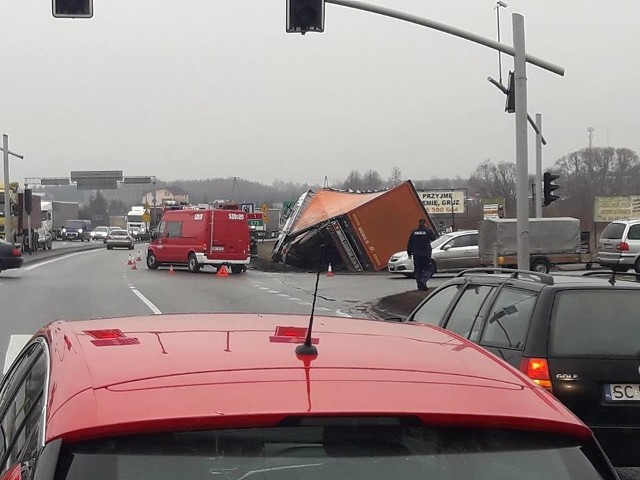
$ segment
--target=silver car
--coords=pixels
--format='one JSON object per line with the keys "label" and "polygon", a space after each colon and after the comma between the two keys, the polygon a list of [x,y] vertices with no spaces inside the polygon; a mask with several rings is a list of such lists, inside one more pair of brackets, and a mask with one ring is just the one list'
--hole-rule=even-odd
{"label": "silver car", "polygon": [[105,242],[108,250],[110,250],[116,247],[129,248],[127,249],[133,250],[134,246],[134,241],[130,234],[125,230],[113,230],[108,235]]}
{"label": "silver car", "polygon": [[612,222],[604,229],[599,239],[598,254],[598,263],[604,267],[612,269],[616,271],[625,272],[634,267],[635,273],[640,273],[640,220],[620,220]]}
{"label": "silver car", "polygon": [[[432,260],[435,265],[435,271],[479,267],[478,230],[468,230],[449,233],[441,236],[432,242]],[[391,256],[388,262],[388,271],[392,273],[401,274],[410,277],[414,277],[414,269],[413,260],[408,256],[406,251],[402,251],[396,253]]]}

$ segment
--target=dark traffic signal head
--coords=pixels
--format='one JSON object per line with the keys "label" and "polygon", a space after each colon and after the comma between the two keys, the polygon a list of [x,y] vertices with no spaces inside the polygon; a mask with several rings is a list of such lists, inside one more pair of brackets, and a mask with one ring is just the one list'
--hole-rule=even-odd
{"label": "dark traffic signal head", "polygon": [[549,172],[545,172],[543,180],[543,206],[548,206],[554,201],[560,198],[559,196],[553,193],[560,186],[553,184],[553,181],[559,178],[560,175]]}
{"label": "dark traffic signal head", "polygon": [[57,18],[91,18],[93,15],[93,0],[52,0],[52,4],[53,16]]}
{"label": "dark traffic signal head", "polygon": [[24,191],[24,208],[25,212],[29,215],[31,215],[33,207],[33,199],[32,190],[27,188]]}
{"label": "dark traffic signal head", "polygon": [[286,29],[287,33],[300,33],[304,34],[309,31],[314,32],[324,32],[324,0],[287,0],[287,24]]}
{"label": "dark traffic signal head", "polygon": [[515,113],[515,83],[514,72],[509,72],[509,76],[507,93],[507,97],[505,107],[505,111],[509,113]]}

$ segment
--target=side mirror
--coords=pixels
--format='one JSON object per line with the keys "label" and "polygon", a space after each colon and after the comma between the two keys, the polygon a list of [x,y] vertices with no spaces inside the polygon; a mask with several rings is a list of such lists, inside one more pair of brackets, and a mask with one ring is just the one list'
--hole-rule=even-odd
{"label": "side mirror", "polygon": [[447,251],[452,248],[450,244],[449,244],[442,246],[442,250]]}

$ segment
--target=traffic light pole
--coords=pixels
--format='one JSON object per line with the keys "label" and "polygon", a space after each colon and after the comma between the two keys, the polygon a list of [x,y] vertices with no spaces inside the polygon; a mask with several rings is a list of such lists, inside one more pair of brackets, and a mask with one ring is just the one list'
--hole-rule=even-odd
{"label": "traffic light pole", "polygon": [[513,31],[513,39],[515,50],[514,67],[515,88],[516,144],[516,166],[517,182],[516,186],[517,216],[517,223],[518,235],[517,239],[518,261],[518,269],[529,270],[530,266],[529,224],[528,183],[528,149],[527,126],[527,93],[525,48],[524,19],[522,15],[513,13],[512,17]]}
{"label": "traffic light pole", "polygon": [[[355,0],[324,0],[327,3],[369,12],[405,21],[443,32],[487,47],[515,57],[515,48],[498,42],[492,39],[481,36],[474,33],[433,20],[378,5],[369,4],[363,1]],[[564,75],[564,68],[529,54],[525,54],[526,61],[543,69],[562,76]]]}
{"label": "traffic light pole", "polygon": [[527,121],[526,62],[530,63],[544,69],[562,76],[564,72],[563,68],[539,58],[526,54],[525,45],[524,18],[521,14],[512,14],[513,32],[513,48],[485,37],[429,19],[406,13],[377,5],[373,5],[357,0],[324,0],[328,3],[365,11],[405,21],[443,32],[499,51],[514,57],[515,73],[516,100],[515,104],[516,125],[517,221],[518,235],[517,239],[518,257],[518,268],[526,270],[530,269],[529,260],[529,223],[528,182]]}

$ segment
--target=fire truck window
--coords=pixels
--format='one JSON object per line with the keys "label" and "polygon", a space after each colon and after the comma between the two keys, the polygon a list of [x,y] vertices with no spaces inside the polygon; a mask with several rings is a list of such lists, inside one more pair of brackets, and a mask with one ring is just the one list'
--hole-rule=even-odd
{"label": "fire truck window", "polygon": [[182,227],[183,222],[173,222],[169,221],[171,222],[166,222],[165,228],[166,236],[169,238],[177,238],[181,237]]}

